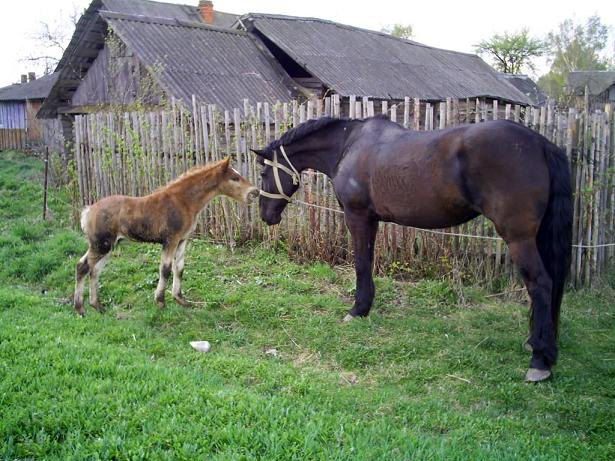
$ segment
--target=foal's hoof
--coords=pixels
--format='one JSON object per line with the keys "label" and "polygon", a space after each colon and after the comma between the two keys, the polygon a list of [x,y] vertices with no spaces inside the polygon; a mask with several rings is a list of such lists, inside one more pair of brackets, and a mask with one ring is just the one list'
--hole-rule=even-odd
{"label": "foal's hoof", "polygon": [[95,303],[97,304],[93,304],[92,307],[101,314],[106,312],[106,309],[99,303]]}
{"label": "foal's hoof", "polygon": [[157,303],[158,308],[163,309],[165,308],[165,301],[163,300],[156,300],[156,305]]}
{"label": "foal's hoof", "polygon": [[85,317],[85,310],[82,308],[78,309],[76,309],[76,314],[81,318]]}
{"label": "foal's hoof", "polygon": [[343,322],[348,322],[352,321],[355,317],[350,314],[348,314],[343,318]]}
{"label": "foal's hoof", "polygon": [[180,305],[184,307],[188,307],[190,304],[190,303],[187,299],[182,296],[174,296],[174,300]]}
{"label": "foal's hoof", "polygon": [[547,369],[548,370],[544,370],[533,368],[529,368],[526,374],[525,378],[526,382],[538,382],[543,381],[549,379],[552,375],[551,371]]}

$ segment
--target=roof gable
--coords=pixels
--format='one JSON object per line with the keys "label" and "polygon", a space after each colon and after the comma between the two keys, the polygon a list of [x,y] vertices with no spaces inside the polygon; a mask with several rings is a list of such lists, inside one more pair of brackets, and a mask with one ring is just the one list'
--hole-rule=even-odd
{"label": "roof gable", "polygon": [[[72,37],[56,70],[59,75],[40,111],[38,116],[42,118],[52,118],[56,116],[58,109],[68,105],[83,76],[87,73],[95,58],[103,47],[108,24],[100,15],[101,10],[113,10],[117,13],[124,14],[133,14],[145,11],[148,15],[158,15],[163,19],[168,19],[198,24],[201,19],[196,6],[181,5],[144,0],[93,0],[79,20]],[[225,26],[229,26],[236,20],[236,16],[231,14],[216,12],[215,19]]]}
{"label": "roof gable", "polygon": [[441,99],[445,97],[465,98],[482,96],[499,98],[515,102],[528,103],[527,97],[503,80],[483,61],[475,55],[434,48],[385,34],[314,18],[302,18],[251,13],[240,20],[250,29],[260,32],[326,85],[344,96],[354,95],[388,99],[402,99],[406,96],[414,96],[426,99]]}

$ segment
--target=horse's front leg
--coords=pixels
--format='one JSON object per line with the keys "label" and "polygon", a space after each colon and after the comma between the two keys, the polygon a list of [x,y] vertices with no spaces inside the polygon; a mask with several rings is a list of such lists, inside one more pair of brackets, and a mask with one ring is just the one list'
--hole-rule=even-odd
{"label": "horse's front leg", "polygon": [[351,234],[353,240],[356,276],[356,283],[355,302],[353,307],[345,317],[343,321],[349,321],[358,316],[364,317],[368,315],[372,305],[375,292],[375,287],[372,274],[373,266],[375,237],[378,229],[378,221],[352,213],[346,212],[346,222]]}

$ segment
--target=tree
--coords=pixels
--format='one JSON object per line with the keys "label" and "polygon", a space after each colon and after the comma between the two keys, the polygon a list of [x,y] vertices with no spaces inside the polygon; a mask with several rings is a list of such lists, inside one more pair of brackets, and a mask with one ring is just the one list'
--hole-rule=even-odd
{"label": "tree", "polygon": [[393,24],[395,25],[383,27],[380,31],[390,35],[407,40],[412,38],[413,34],[413,29],[411,25]]}
{"label": "tree", "polygon": [[607,57],[600,56],[607,46],[608,36],[608,27],[603,24],[599,16],[592,16],[583,24],[576,23],[569,18],[559,25],[558,29],[549,33],[547,40],[552,57],[550,71],[539,79],[538,84],[547,94],[564,103],[569,98],[564,89],[569,72],[576,70],[606,70],[609,64]]}
{"label": "tree", "polygon": [[504,33],[504,35],[496,34],[490,38],[482,41],[474,47],[476,52],[482,55],[486,55],[492,58],[493,66],[496,70],[505,73],[516,74],[521,73],[524,68],[534,69],[532,58],[542,56],[546,50],[546,45],[542,40],[530,37],[527,29],[524,29],[517,33]]}
{"label": "tree", "polygon": [[40,22],[38,28],[30,37],[33,44],[31,48],[37,50],[25,56],[22,60],[35,64],[45,75],[53,72],[62,56],[69,41],[74,31],[76,25],[81,15],[81,11],[77,6],[73,4],[71,12],[66,16],[61,10],[59,13],[59,19],[49,22],[44,21]]}

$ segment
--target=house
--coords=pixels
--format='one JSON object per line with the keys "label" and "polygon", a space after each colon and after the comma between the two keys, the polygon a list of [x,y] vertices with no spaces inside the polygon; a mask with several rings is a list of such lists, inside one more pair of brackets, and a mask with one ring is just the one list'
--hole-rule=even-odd
{"label": "house", "polygon": [[407,96],[436,101],[451,97],[460,99],[481,97],[514,103],[529,104],[530,100],[526,95],[499,77],[495,71],[476,55],[435,48],[412,41],[402,39],[380,32],[358,28],[321,19],[252,13],[241,17],[235,26],[245,29],[259,39],[269,52],[273,55],[296,84],[319,97],[334,92],[345,98],[352,95],[382,100],[402,100]]}
{"label": "house", "polygon": [[116,107],[129,108],[137,104],[144,106],[158,106],[173,99],[180,100],[190,109],[193,95],[198,101],[216,104],[224,110],[242,106],[245,97],[255,101],[289,101],[293,95],[286,77],[279,71],[273,57],[259,49],[257,42],[247,32],[229,28],[237,17],[224,13],[214,12],[212,2],[201,0],[198,7],[152,2],[148,0],[129,1],[123,0],[94,0],[79,21],[74,35],[57,68],[58,79],[39,114],[43,118],[63,117]]}
{"label": "house", "polygon": [[522,104],[531,104],[528,96],[503,80],[478,56],[434,48],[381,33],[319,19],[250,13],[241,17],[215,11],[212,2],[202,0],[195,6],[160,3],[147,0],[94,0],[79,21],[74,35],[58,67],[59,78],[41,112],[40,117],[53,117],[88,112],[115,105],[125,107],[137,103],[155,106],[172,98],[184,101],[189,108],[192,94],[201,102],[214,103],[226,109],[242,106],[243,99],[273,103],[301,95],[321,97],[335,92],[343,97],[354,96],[396,101],[408,96],[429,100],[481,97]]}
{"label": "house", "polygon": [[36,115],[42,103],[47,97],[57,78],[57,74],[50,74],[37,79],[34,72],[21,76],[21,82],[0,89],[0,150],[7,149],[23,149],[35,147],[43,141],[43,122],[37,119]]}
{"label": "house", "polygon": [[574,71],[569,73],[567,80],[567,86],[569,91],[575,98],[578,105],[580,106],[584,105],[585,94],[586,88],[588,100],[590,107],[603,108],[605,103],[615,103],[615,71],[608,71],[592,70],[590,71]]}
{"label": "house", "polygon": [[529,103],[533,106],[540,106],[546,104],[548,100],[548,96],[539,88],[535,81],[525,74],[518,74],[498,73],[499,77],[503,79],[520,91],[529,99]]}

